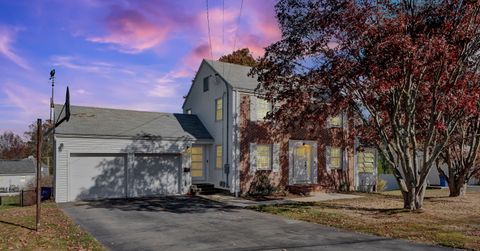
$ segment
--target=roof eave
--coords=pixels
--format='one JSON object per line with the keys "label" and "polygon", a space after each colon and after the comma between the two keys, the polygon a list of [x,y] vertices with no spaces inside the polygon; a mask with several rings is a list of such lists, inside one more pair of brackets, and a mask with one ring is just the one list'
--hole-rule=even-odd
{"label": "roof eave", "polygon": [[97,135],[75,134],[69,134],[55,133],[55,136],[59,138],[91,138],[112,139],[128,139],[133,140],[144,139],[157,140],[178,141],[192,142],[199,141],[213,141],[213,138],[196,138],[192,136],[182,137],[173,137],[151,136],[132,136],[110,135]]}

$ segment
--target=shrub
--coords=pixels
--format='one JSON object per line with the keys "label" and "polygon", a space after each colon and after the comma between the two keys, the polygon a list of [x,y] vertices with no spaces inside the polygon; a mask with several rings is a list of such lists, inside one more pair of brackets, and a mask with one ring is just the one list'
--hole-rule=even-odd
{"label": "shrub", "polygon": [[381,192],[384,191],[384,190],[387,186],[387,181],[386,181],[382,179],[378,179],[377,186],[377,192]]}
{"label": "shrub", "polygon": [[249,195],[254,196],[266,196],[270,195],[274,192],[274,188],[270,181],[269,177],[265,174],[259,174],[261,175],[257,175],[252,183],[248,192]]}

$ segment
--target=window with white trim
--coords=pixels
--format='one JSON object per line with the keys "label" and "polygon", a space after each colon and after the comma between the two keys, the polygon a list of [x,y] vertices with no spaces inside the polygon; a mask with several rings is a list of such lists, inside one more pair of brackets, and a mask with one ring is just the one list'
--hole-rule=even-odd
{"label": "window with white trim", "polygon": [[270,144],[258,144],[256,147],[256,169],[259,170],[270,170],[272,166],[272,145]]}
{"label": "window with white trim", "polygon": [[329,127],[342,127],[343,121],[341,113],[340,115],[337,115],[329,118]]}
{"label": "window with white trim", "polygon": [[223,99],[221,98],[219,98],[215,100],[215,120],[217,121],[221,121],[223,118]]}
{"label": "window with white trim", "polygon": [[256,103],[256,116],[257,120],[264,120],[264,119],[269,111],[270,113],[271,108],[270,104],[267,100],[259,98],[257,98]]}
{"label": "window with white trim", "polygon": [[341,169],[342,167],[342,160],[343,152],[341,148],[339,147],[332,147],[330,148],[329,165],[330,169]]}
{"label": "window with white trim", "polygon": [[203,80],[203,91],[205,92],[209,90],[209,77],[205,77]]}
{"label": "window with white trim", "polygon": [[223,152],[222,145],[217,145],[216,148],[216,162],[215,164],[218,169],[222,168],[223,156]]}
{"label": "window with white trim", "polygon": [[357,164],[359,172],[366,173],[374,173],[375,163],[375,153],[372,151],[360,151],[356,154],[358,154],[358,164]]}

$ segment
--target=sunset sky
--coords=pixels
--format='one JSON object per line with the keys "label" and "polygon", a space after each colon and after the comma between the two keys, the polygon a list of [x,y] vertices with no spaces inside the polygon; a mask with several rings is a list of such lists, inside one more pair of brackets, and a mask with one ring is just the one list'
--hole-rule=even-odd
{"label": "sunset sky", "polygon": [[[202,58],[211,58],[208,34],[206,0],[164,1],[118,0],[46,0],[18,1],[0,0],[0,134],[7,129],[22,134],[36,118],[48,118],[50,90],[49,71],[56,68],[56,103],[63,103],[66,85],[70,86],[72,105],[79,105],[170,112],[181,112],[181,105]],[[250,47],[256,57],[262,55],[264,47],[281,38],[274,12],[275,0],[244,0],[242,14],[239,19],[241,0],[225,0],[224,12],[221,0],[209,0],[209,9],[211,36],[214,60],[233,50],[235,37],[238,31],[236,48]]]}

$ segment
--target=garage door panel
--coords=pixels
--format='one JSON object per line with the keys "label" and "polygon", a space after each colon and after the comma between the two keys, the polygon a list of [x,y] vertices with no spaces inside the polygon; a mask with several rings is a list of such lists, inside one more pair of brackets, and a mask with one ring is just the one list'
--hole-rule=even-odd
{"label": "garage door panel", "polygon": [[179,193],[181,159],[180,155],[168,154],[160,154],[156,155],[150,154],[135,154],[135,163],[133,169],[129,174],[129,195],[132,197],[152,196],[159,195],[171,195]]}
{"label": "garage door panel", "polygon": [[70,166],[69,199],[70,201],[77,200],[92,200],[106,198],[119,198],[126,197],[125,169],[126,161],[126,154],[85,154],[71,154],[69,166]]}

